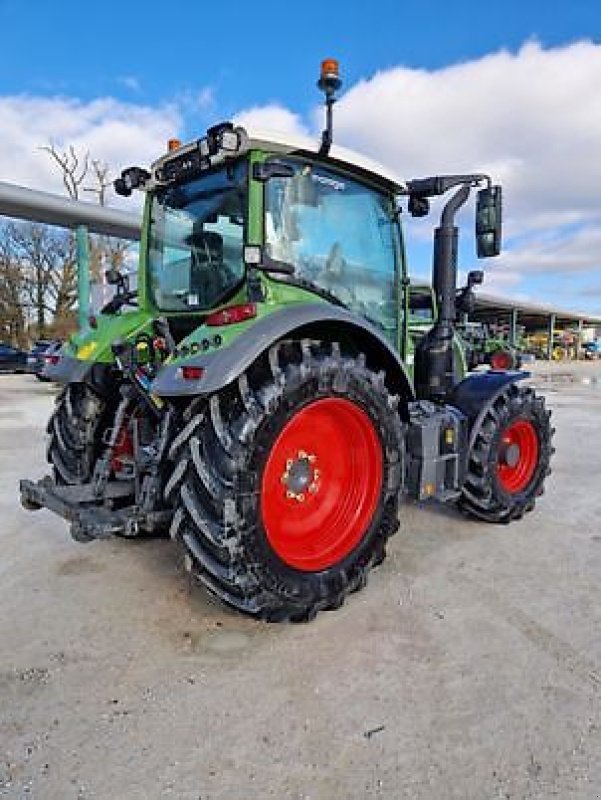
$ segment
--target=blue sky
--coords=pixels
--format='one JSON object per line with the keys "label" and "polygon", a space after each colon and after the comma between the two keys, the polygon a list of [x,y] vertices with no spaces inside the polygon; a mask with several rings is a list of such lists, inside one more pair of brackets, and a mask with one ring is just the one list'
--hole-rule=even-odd
{"label": "blue sky", "polygon": [[[532,36],[548,47],[601,34],[601,11],[596,0],[573,0],[561,4],[512,0],[494,3],[471,0],[402,3],[397,0],[379,0],[375,3],[306,0],[300,5],[281,2],[166,3],[105,0],[83,4],[72,0],[0,0],[0,24],[4,33],[2,47],[2,90],[9,93],[64,93],[87,99],[107,95],[158,103],[210,84],[230,110],[275,101],[303,112],[314,102],[310,91],[320,59],[330,55],[340,59],[348,86],[379,70],[399,65],[430,69],[477,57],[502,48],[516,49]],[[124,85],[124,77],[138,81],[139,89]]]}
{"label": "blue sky", "polygon": [[[593,163],[601,142],[601,118],[596,106],[601,80],[601,8],[595,0],[558,4],[509,0],[502,3],[464,2],[306,2],[299,4],[268,2],[177,3],[119,2],[88,3],[0,0],[0,28],[3,32],[0,77],[0,131],[5,147],[0,159],[0,178],[39,188],[59,188],[38,148],[49,141],[87,149],[116,168],[156,156],[168,134],[194,138],[209,123],[232,116],[314,134],[319,127],[315,82],[320,60],[327,55],[339,58],[345,83],[337,118],[338,139],[414,178],[423,170],[452,172],[479,167],[495,170],[507,185],[507,255],[490,269],[489,290],[601,313],[601,273],[594,249],[601,253],[601,195],[589,185],[599,185],[600,167]],[[417,272],[429,268],[428,235],[421,225],[411,254]],[[461,261],[466,268],[475,267],[468,250]],[[548,178],[559,167],[557,181]]]}

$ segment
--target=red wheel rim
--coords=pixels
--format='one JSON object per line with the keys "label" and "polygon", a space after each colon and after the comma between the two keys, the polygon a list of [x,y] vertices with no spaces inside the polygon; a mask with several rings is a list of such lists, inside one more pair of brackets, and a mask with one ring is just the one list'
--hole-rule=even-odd
{"label": "red wheel rim", "polygon": [[277,438],[266,462],[261,485],[261,514],[268,541],[279,558],[292,567],[305,571],[318,571],[330,567],[345,558],[358,545],[369,526],[377,507],[383,480],[383,460],[381,443],[371,420],[363,410],[346,399],[325,398],[313,402],[294,415],[286,424]]}
{"label": "red wheel rim", "polygon": [[111,461],[111,466],[114,472],[119,472],[124,468],[124,463],[133,459],[134,455],[134,445],[133,440],[129,426],[130,421],[126,420],[123,424],[119,432],[116,444],[113,450]]}
{"label": "red wheel rim", "polygon": [[512,362],[511,355],[505,351],[501,351],[493,354],[490,360],[492,368],[496,370],[502,370],[504,371],[510,369]]}
{"label": "red wheel rim", "polygon": [[512,423],[503,430],[501,437],[497,469],[499,481],[504,490],[512,494],[521,492],[528,486],[535,472],[539,457],[539,442],[536,430],[531,422],[523,418]]}

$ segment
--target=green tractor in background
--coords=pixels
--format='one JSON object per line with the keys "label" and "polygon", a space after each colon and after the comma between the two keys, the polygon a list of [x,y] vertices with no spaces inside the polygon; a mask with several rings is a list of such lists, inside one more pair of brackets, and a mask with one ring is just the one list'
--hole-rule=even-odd
{"label": "green tractor in background", "polygon": [[518,338],[514,344],[510,342],[507,332],[499,330],[499,326],[492,326],[482,322],[464,322],[459,324],[457,330],[465,346],[467,362],[470,370],[482,365],[487,365],[496,370],[511,370],[521,367],[521,354],[525,348],[525,343],[522,337]]}
{"label": "green tractor in background", "polygon": [[[430,284],[411,281],[407,289],[408,298],[407,309],[407,326],[408,348],[406,359],[407,363],[410,367],[414,364],[415,354],[420,341],[429,331],[437,319],[437,303],[434,289]],[[455,379],[458,381],[465,377],[468,371],[473,368],[471,361],[471,351],[464,338],[460,333],[460,326],[456,324],[453,336],[453,354]],[[463,294],[467,292],[467,302],[473,299],[471,285],[461,290],[457,296],[457,303],[461,306]]]}
{"label": "green tractor in background", "polygon": [[[470,371],[484,365],[496,370],[512,370],[520,367],[521,363],[520,353],[526,346],[522,335],[514,346],[509,342],[508,331],[499,326],[492,326],[485,323],[465,319],[474,311],[475,301],[472,289],[483,282],[483,275],[481,271],[474,270],[468,274],[467,285],[457,292],[456,301],[457,318],[455,327],[453,347],[455,362],[455,373],[457,380]],[[435,322],[437,314],[437,304],[435,291],[430,284],[416,282],[409,285],[408,333],[414,347]]]}
{"label": "green tractor in background", "polygon": [[[324,61],[319,85],[326,94],[327,122],[319,148],[308,140],[253,137],[228,122],[213,127],[199,140],[183,146],[176,142],[150,169],[125,169],[115,188],[124,196],[136,189],[146,192],[137,292],[133,293],[112,273],[118,292],[109,307],[69,341],[49,375],[65,384],[48,425],[51,478],[20,483],[25,508],[48,507],[71,522],[71,533],[78,541],[167,530],[184,549],[186,566],[210,592],[239,610],[270,621],[311,619],[319,610],[336,608],[365,584],[369,570],[384,559],[387,539],[397,530],[402,497],[454,502],[467,516],[505,524],[531,510],[549,471],[552,431],[543,399],[518,383],[525,373],[503,372],[467,375],[458,365],[455,334],[458,231],[454,216],[477,186],[476,237],[479,256],[495,256],[500,250],[501,194],[486,175],[447,175],[404,182],[365,158],[332,145],[332,106],[340,83],[336,61]],[[409,287],[399,215],[401,203],[416,217],[428,214],[430,198],[452,192],[435,232],[433,282],[437,305],[436,320],[415,344],[409,334]]]}

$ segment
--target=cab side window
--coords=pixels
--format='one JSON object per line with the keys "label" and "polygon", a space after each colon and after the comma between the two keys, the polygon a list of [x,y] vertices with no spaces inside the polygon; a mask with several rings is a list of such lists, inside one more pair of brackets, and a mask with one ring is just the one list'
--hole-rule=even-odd
{"label": "cab side window", "polygon": [[267,256],[295,267],[295,275],[332,294],[349,308],[373,322],[393,341],[396,335],[397,317],[395,226],[391,199],[375,190],[319,166],[289,161],[296,168],[293,178],[274,178],[267,183],[265,228]]}

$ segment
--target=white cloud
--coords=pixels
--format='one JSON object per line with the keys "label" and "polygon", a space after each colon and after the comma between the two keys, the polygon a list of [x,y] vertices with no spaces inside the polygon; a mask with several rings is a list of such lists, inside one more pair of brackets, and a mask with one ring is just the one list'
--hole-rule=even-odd
{"label": "white cloud", "polygon": [[501,256],[497,263],[500,268],[507,267],[512,270],[520,270],[529,274],[570,273],[586,272],[597,269],[601,260],[601,230],[598,226],[582,225],[570,230],[556,229],[543,231],[528,241]]}
{"label": "white cloud", "polygon": [[250,130],[273,131],[295,135],[306,135],[307,129],[301,120],[300,116],[277,104],[245,109],[234,116],[236,124],[242,125]]}
{"label": "white cloud", "polygon": [[181,114],[175,106],[166,105],[156,108],[121,102],[111,98],[104,98],[85,103],[73,98],[59,97],[47,98],[23,95],[15,97],[0,97],[0,139],[3,144],[0,154],[0,180],[36,189],[62,193],[63,189],[59,170],[41,148],[51,142],[60,150],[72,145],[81,156],[89,151],[93,157],[109,164],[114,175],[130,164],[147,164],[165,150],[166,141],[182,128]]}
{"label": "white cloud", "polygon": [[[601,267],[601,157],[601,45],[584,40],[548,50],[535,42],[526,43],[518,52],[499,51],[474,60],[430,71],[400,66],[380,72],[347,88],[334,108],[335,141],[365,153],[406,178],[447,172],[486,171],[504,185],[506,255],[485,265],[495,287],[520,290],[520,278],[530,272],[591,275]],[[71,144],[111,164],[115,171],[131,163],[148,163],[163,151],[166,140],[184,128],[184,109],[191,123],[200,110],[220,119],[219,105],[209,85],[161,107],[152,107],[105,98],[85,103],[73,98],[0,97],[0,180],[61,192],[60,176],[40,147],[52,140],[59,146]],[[317,143],[324,110],[316,106],[307,119],[276,102],[241,110],[235,121],[252,129],[271,129],[289,134],[311,134]],[[436,216],[433,212],[426,225],[406,220],[410,240],[429,239]],[[462,225],[471,232],[470,214],[461,215]]]}
{"label": "white cloud", "polygon": [[135,76],[131,75],[123,76],[118,78],[118,82],[126,88],[134,92],[139,92],[141,89],[141,84],[139,79]]}
{"label": "white cloud", "polygon": [[187,121],[191,129],[191,138],[199,136],[198,124],[206,126],[210,125],[214,115],[219,120],[219,112],[216,108],[217,103],[215,89],[212,85],[205,85],[199,88],[184,88],[179,90],[173,99],[173,105],[182,111],[186,115]]}
{"label": "white cloud", "polygon": [[213,87],[209,86],[205,86],[198,92],[196,100],[198,108],[203,111],[210,110],[215,104],[215,95]]}
{"label": "white cloud", "polygon": [[348,90],[337,106],[336,127],[340,141],[377,154],[380,159],[408,177],[422,174],[488,170],[504,184],[509,235],[601,213],[598,188],[601,178],[601,159],[597,158],[601,133],[601,46],[582,41],[565,47],[546,50],[533,41],[514,54],[503,51],[472,61],[429,72],[400,68],[384,71]]}
{"label": "white cloud", "polygon": [[[601,228],[601,91],[601,45],[584,40],[561,47],[546,49],[536,42],[528,42],[516,53],[502,51],[477,59],[431,71],[399,67],[381,71],[349,88],[341,97],[334,109],[335,141],[369,155],[407,178],[432,174],[483,171],[504,185],[506,258],[503,265],[512,270],[512,281],[504,281],[507,288],[529,270],[562,272],[577,269],[597,269],[601,263],[601,247],[593,228]],[[281,119],[288,129],[302,129],[302,123],[283,108],[252,109],[252,120],[257,126]],[[314,135],[323,125],[323,109],[315,107],[310,120]],[[422,239],[423,231],[410,222],[411,233]],[[501,287],[503,280],[493,266],[495,285]],[[460,218],[469,226],[468,215]]]}

